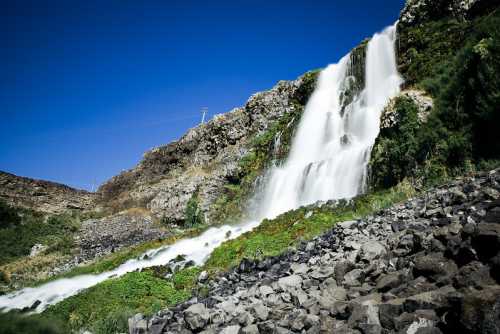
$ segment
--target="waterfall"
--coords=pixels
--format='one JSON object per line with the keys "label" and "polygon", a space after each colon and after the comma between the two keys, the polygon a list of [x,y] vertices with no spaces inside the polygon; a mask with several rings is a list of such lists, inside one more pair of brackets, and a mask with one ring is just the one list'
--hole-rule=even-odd
{"label": "waterfall", "polygon": [[285,164],[274,168],[269,174],[268,183],[263,195],[260,209],[257,218],[273,218],[282,213],[301,206],[331,199],[350,198],[362,192],[366,184],[367,166],[374,141],[378,135],[381,112],[389,100],[398,93],[402,80],[397,70],[394,45],[396,34],[396,27],[392,26],[375,35],[368,44],[366,52],[365,79],[365,88],[346,106],[342,105],[342,97],[349,93],[354,79],[350,75],[351,59],[350,55],[343,57],[338,64],[329,65],[319,76],[317,86],[306,107],[291,148],[290,154]]}
{"label": "waterfall", "polygon": [[[283,165],[274,167],[267,173],[266,185],[258,198],[258,209],[253,220],[234,226],[227,225],[211,228],[198,237],[182,240],[172,245],[159,248],[148,252],[146,257],[130,260],[113,270],[96,275],[83,275],[71,278],[60,279],[34,288],[26,288],[0,297],[0,309],[21,309],[36,304],[35,311],[40,312],[47,307],[112,277],[119,277],[129,272],[148,267],[166,264],[180,254],[184,254],[187,260],[192,260],[198,265],[203,263],[214,249],[229,238],[235,238],[257,226],[262,218],[271,218],[292,209],[319,201],[352,197],[363,191],[366,182],[367,166],[373,144],[379,132],[380,114],[390,98],[397,94],[402,80],[397,71],[394,47],[396,28],[393,26],[374,36],[368,44],[366,52],[365,77],[365,88],[354,96],[351,102],[345,105],[344,97],[352,88],[351,56],[347,55],[336,64],[330,65],[321,72],[316,88],[307,105],[292,144],[291,151],[287,160]],[[280,136],[275,140],[275,149],[279,150]]]}

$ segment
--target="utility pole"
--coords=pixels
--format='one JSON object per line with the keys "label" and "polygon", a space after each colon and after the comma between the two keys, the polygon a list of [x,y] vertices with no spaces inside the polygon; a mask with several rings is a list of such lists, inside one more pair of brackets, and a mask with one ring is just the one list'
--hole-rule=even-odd
{"label": "utility pole", "polygon": [[205,123],[205,119],[206,115],[208,112],[208,107],[202,107],[201,110],[202,115],[201,124]]}

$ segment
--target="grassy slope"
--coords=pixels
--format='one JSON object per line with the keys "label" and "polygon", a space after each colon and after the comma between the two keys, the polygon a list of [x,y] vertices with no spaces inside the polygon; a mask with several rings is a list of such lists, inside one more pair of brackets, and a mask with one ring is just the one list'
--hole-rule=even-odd
{"label": "grassy slope", "polygon": [[[43,317],[54,318],[66,323],[74,330],[85,326],[96,334],[114,333],[114,331],[125,330],[127,317],[138,312],[150,314],[163,308],[188,299],[196,285],[197,274],[202,270],[208,270],[212,274],[226,270],[236,265],[244,258],[258,258],[282,253],[302,240],[308,240],[326,231],[338,222],[362,217],[387,207],[406,198],[414,193],[405,183],[393,189],[358,197],[352,202],[340,202],[336,208],[326,206],[319,208],[303,208],[285,213],[273,220],[266,220],[257,228],[233,240],[226,241],[214,251],[204,267],[186,269],[179,272],[171,279],[164,279],[161,273],[164,268],[158,267],[141,272],[128,273],[122,277],[106,281],[49,308],[43,313]],[[313,213],[306,218],[308,211]]]}

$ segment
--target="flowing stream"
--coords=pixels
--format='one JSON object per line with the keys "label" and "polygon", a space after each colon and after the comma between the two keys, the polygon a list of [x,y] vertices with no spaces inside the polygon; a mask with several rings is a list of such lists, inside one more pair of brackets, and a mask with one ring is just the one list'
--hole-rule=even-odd
{"label": "flowing stream", "polygon": [[365,88],[346,101],[356,82],[352,74],[352,64],[350,55],[346,55],[336,64],[330,65],[320,73],[316,88],[307,105],[301,120],[287,160],[283,165],[272,168],[267,174],[263,191],[260,195],[258,209],[253,215],[256,219],[237,225],[211,228],[198,236],[150,251],[140,258],[130,260],[113,270],[95,275],[84,275],[56,280],[37,287],[23,289],[0,297],[0,308],[5,310],[26,308],[35,305],[34,311],[41,312],[47,307],[110,278],[119,276],[143,268],[165,264],[181,254],[199,265],[203,263],[214,249],[226,240],[234,238],[256,227],[263,218],[273,218],[286,211],[319,201],[352,197],[364,191],[367,174],[367,166],[373,144],[379,132],[380,115],[387,102],[398,93],[402,80],[397,71],[395,49],[396,27],[392,26],[373,36],[367,46],[365,68]]}

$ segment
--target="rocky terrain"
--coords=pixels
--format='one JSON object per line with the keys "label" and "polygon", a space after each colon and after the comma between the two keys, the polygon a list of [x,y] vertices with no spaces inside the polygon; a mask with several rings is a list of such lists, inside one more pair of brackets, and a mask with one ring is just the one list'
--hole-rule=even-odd
{"label": "rocky terrain", "polygon": [[171,234],[159,226],[147,212],[143,212],[139,210],[131,210],[107,217],[99,219],[91,219],[83,221],[80,228],[77,239],[77,244],[80,250],[77,263],[92,260],[98,257],[109,254],[124,247],[140,244],[149,241],[154,240],[163,239]]}
{"label": "rocky terrain", "polygon": [[208,297],[194,297],[188,302],[160,312],[152,318],[145,318],[139,314],[129,320],[130,334],[147,333],[417,333],[499,333],[500,327],[500,169],[456,180],[444,186],[430,190],[423,195],[392,207],[360,221],[344,221],[327,233],[283,255],[258,261],[244,260],[232,271],[208,281],[204,271],[198,280],[208,288]]}
{"label": "rocky terrain", "polygon": [[78,190],[65,185],[47,181],[21,177],[8,173],[0,171],[0,198],[9,204],[15,206],[27,208],[46,213],[52,214],[65,212],[69,210],[87,210],[93,207],[95,198],[95,194],[82,190]]}

